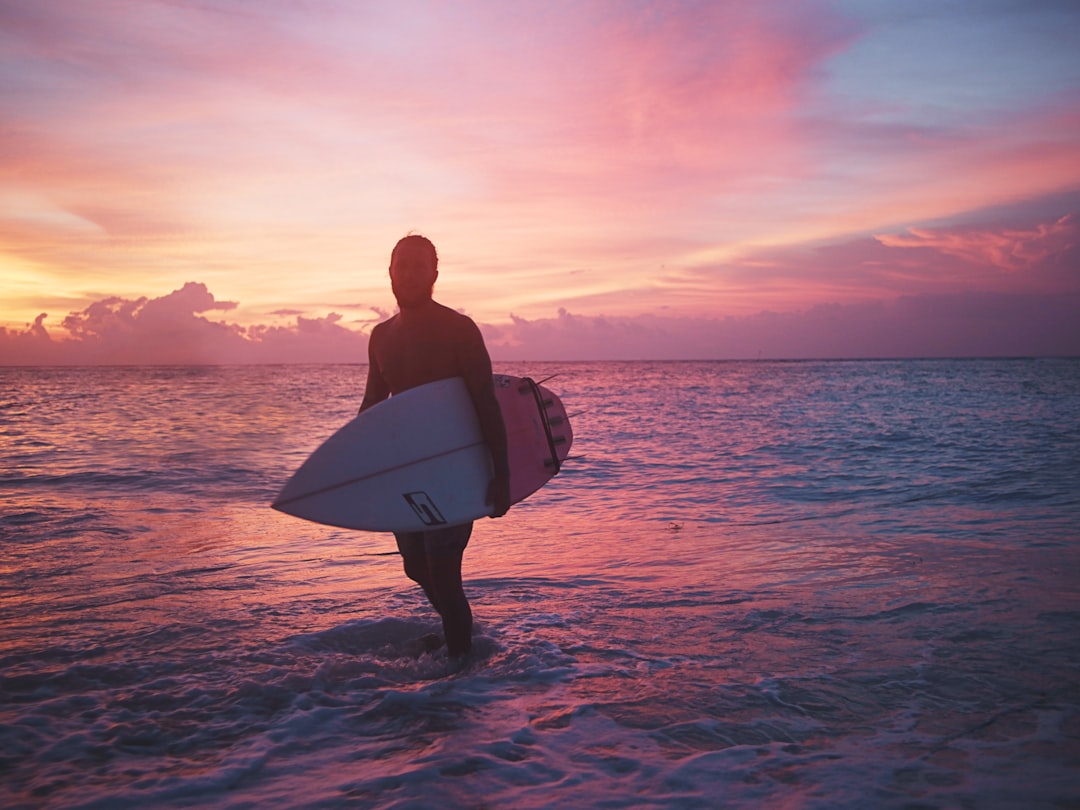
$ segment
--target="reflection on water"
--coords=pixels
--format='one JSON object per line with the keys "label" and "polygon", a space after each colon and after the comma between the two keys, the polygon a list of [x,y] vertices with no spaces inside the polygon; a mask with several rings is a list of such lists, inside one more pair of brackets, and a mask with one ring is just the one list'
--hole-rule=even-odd
{"label": "reflection on water", "polygon": [[[479,522],[466,556],[466,582],[478,620],[477,659],[462,671],[413,643],[439,625],[400,570],[390,537],[306,524],[265,506],[308,451],[356,411],[363,368],[6,370],[0,372],[1,497],[0,792],[6,806],[369,806],[520,807],[636,805],[849,807],[1066,806],[1075,798],[1080,719],[1077,471],[1080,364],[1066,360],[957,363],[569,364],[552,383],[576,417],[575,460],[550,484],[501,520]],[[545,377],[548,368],[499,369]]]}

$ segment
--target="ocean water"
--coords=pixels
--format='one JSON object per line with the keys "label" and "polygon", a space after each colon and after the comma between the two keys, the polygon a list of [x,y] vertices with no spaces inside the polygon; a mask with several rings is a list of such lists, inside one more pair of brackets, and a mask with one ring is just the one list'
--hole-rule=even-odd
{"label": "ocean water", "polygon": [[495,370],[547,378],[575,416],[573,458],[549,485],[501,519],[479,521],[465,559],[466,585],[477,618],[475,656],[457,668],[440,652],[418,655],[413,640],[438,628],[437,620],[401,569],[391,537],[312,525],[267,507],[287,476],[326,435],[355,413],[363,391],[364,366],[0,369],[0,805],[9,808],[725,808],[1080,808],[1080,360],[505,364]]}

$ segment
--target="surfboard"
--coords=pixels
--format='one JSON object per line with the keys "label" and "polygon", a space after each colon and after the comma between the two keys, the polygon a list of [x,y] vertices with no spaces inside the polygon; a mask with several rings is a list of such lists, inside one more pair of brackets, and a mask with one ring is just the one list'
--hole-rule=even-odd
{"label": "surfboard", "polygon": [[[462,377],[441,380],[397,394],[364,411],[325,440],[285,483],[272,508],[317,523],[369,531],[420,531],[462,524],[491,514],[491,507],[484,503],[492,472],[490,453],[482,437],[479,422]],[[512,504],[524,500],[557,474],[569,451],[573,437],[569,418],[559,396],[531,379],[494,374],[495,393],[506,426]]]}

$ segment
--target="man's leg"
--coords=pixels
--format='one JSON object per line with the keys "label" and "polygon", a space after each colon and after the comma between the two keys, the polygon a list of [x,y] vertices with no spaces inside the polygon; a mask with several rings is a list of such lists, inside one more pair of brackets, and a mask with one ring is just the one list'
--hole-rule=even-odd
{"label": "man's leg", "polygon": [[427,556],[430,587],[434,599],[433,603],[441,615],[449,657],[460,657],[471,651],[472,622],[472,612],[463,588],[462,577],[462,566],[463,554],[472,532],[472,523],[427,533]]}
{"label": "man's leg", "polygon": [[463,555],[473,528],[471,524],[424,532],[395,534],[403,558],[406,575],[421,585],[429,601],[441,617],[449,655],[455,657],[467,654],[471,649],[472,619],[471,608],[464,592],[461,572]]}
{"label": "man's leg", "polygon": [[398,549],[402,557],[406,576],[420,585],[428,599],[437,612],[441,615],[443,611],[438,602],[438,594],[434,589],[428,559],[426,538],[427,532],[410,532],[406,533],[395,533]]}
{"label": "man's leg", "polygon": [[464,526],[456,526],[436,533],[442,537],[430,538],[437,532],[430,532],[428,544],[428,568],[431,584],[431,590],[436,600],[436,608],[443,618],[443,632],[446,637],[446,651],[452,659],[463,655],[472,649],[472,609],[461,582],[461,560],[472,533],[472,523]]}

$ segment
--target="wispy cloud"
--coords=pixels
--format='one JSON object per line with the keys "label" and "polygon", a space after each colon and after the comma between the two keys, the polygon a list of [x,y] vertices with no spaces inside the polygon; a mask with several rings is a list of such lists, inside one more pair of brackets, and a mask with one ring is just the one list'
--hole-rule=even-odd
{"label": "wispy cloud", "polygon": [[932,249],[961,260],[976,267],[992,267],[1007,271],[1020,271],[1032,268],[1054,257],[1069,253],[1075,254],[1080,246],[1080,222],[1075,214],[1068,214],[1051,223],[1038,225],[1029,229],[966,230],[923,228],[910,228],[906,234],[878,235],[877,240],[888,247]]}

